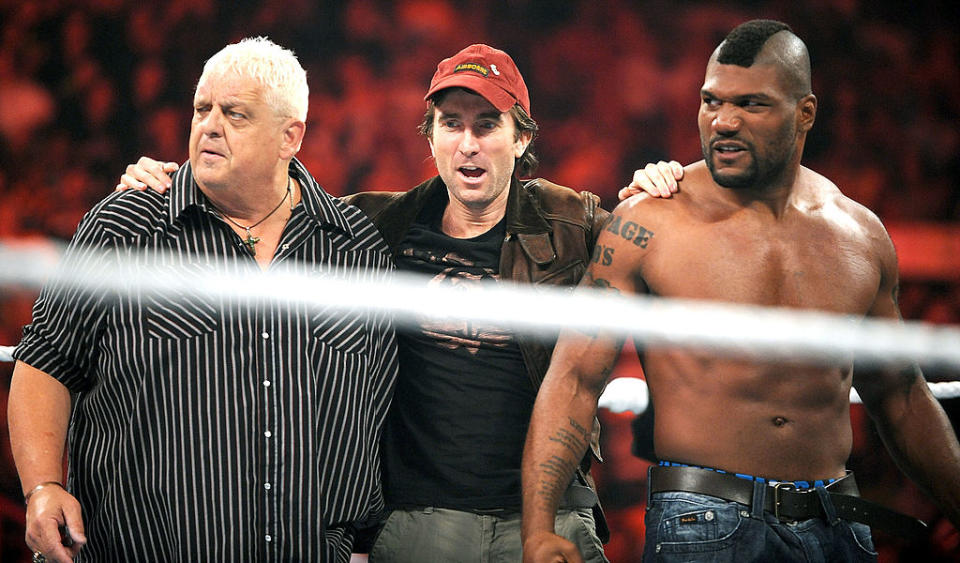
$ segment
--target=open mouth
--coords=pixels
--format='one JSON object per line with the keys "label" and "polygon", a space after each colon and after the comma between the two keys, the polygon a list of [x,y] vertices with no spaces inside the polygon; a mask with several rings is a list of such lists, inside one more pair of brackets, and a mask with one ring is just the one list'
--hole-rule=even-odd
{"label": "open mouth", "polygon": [[478,178],[482,176],[486,171],[482,168],[474,166],[464,166],[457,169],[463,175],[469,178]]}
{"label": "open mouth", "polygon": [[714,144],[714,150],[722,155],[730,155],[730,156],[746,151],[746,147],[740,145],[734,144]]}

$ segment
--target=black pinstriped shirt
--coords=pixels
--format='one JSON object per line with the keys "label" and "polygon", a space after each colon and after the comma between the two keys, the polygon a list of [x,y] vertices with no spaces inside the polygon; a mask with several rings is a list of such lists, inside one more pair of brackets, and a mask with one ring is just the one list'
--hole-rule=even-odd
{"label": "black pinstriped shirt", "polygon": [[[133,274],[144,265],[169,267],[188,279],[208,272],[258,274],[259,267],[240,245],[240,238],[221,220],[193,182],[189,165],[184,165],[167,194],[130,191],[109,196],[84,217],[62,261],[61,272],[44,287],[15,355],[18,359],[55,377],[74,394],[70,424],[68,488],[81,502],[88,540],[79,561],[347,561],[352,543],[352,524],[382,509],[378,442],[396,374],[395,337],[390,319],[378,313],[328,313],[317,306],[273,299],[85,287],[66,282],[71,269],[92,266],[109,272],[118,267]],[[296,159],[289,171],[302,185],[302,199],[286,226],[270,270],[285,268],[310,275],[327,275],[331,267],[347,267],[348,275],[370,279],[388,276],[391,265],[388,249],[373,225],[359,210],[327,195]],[[284,287],[276,287],[278,297],[287,298]]]}

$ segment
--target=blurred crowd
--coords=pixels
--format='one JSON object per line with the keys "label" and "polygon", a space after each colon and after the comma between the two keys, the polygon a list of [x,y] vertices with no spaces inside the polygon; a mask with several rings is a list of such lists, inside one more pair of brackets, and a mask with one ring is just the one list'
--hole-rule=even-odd
{"label": "blurred crowd", "polygon": [[[265,35],[296,51],[308,72],[311,94],[307,134],[300,157],[328,191],[338,196],[361,190],[408,188],[435,173],[425,140],[415,133],[425,107],[422,98],[438,60],[473,42],[487,42],[511,53],[526,77],[542,137],[534,143],[541,160],[539,174],[558,183],[599,193],[609,208],[637,165],[670,157],[685,163],[700,159],[695,120],[705,61],[728,30],[747,18],[770,17],[788,22],[810,47],[819,112],[806,149],[805,164],[835,181],[846,194],[875,211],[886,222],[960,222],[960,18],[951,2],[873,2],[845,0],[703,2],[509,0],[485,3],[444,0],[262,1],[172,0],[145,3],[128,0],[0,0],[0,242],[24,244],[43,250],[70,237],[83,213],[115,186],[122,168],[142,154],[182,162],[186,157],[193,87],[206,58],[225,44],[249,35]],[[629,562],[641,537],[642,511],[627,506],[643,502],[644,463],[629,453],[629,419],[608,415],[608,462],[599,474],[615,534],[610,559]],[[878,439],[856,408],[859,430],[852,463],[879,497],[929,519],[938,517],[885,458],[878,459]],[[23,558],[20,493],[5,434],[5,390],[12,366],[0,363],[0,561]],[[904,280],[901,304],[905,318],[960,324],[960,281]],[[0,288],[0,344],[15,344],[29,313],[35,291]],[[922,557],[960,558],[960,536],[948,526],[929,546],[906,546],[880,537],[886,562]]]}

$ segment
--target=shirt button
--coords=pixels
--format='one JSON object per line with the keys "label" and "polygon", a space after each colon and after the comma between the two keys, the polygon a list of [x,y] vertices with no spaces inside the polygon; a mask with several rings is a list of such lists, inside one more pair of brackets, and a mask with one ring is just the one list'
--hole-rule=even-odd
{"label": "shirt button", "polygon": [[265,535],[265,541],[270,542],[272,541],[272,536],[268,535]]}
{"label": "shirt button", "polygon": [[268,438],[269,438],[272,436],[272,432],[268,430],[264,432],[264,436]]}
{"label": "shirt button", "polygon": [[261,335],[262,338],[265,339],[269,339],[269,333],[267,332],[262,332]]}
{"label": "shirt button", "polygon": [[271,484],[269,483],[265,483],[264,485],[264,489],[266,490],[270,490],[271,488]]}
{"label": "shirt button", "polygon": [[268,387],[270,387],[271,383],[269,380],[264,380],[263,382],[263,386]]}
{"label": "shirt button", "polygon": [[287,243],[286,243],[281,246],[282,251],[283,250],[288,250],[290,245]]}

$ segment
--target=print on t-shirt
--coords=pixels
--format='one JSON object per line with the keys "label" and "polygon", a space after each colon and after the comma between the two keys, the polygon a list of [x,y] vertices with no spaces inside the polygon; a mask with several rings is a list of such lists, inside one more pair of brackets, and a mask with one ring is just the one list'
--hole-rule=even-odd
{"label": "print on t-shirt", "polygon": [[[407,247],[400,252],[404,260],[411,269],[434,271],[440,269],[427,284],[431,287],[452,288],[464,293],[463,299],[472,301],[484,299],[482,293],[489,284],[496,283],[499,277],[493,268],[479,266],[473,262],[453,252],[441,254],[430,249],[419,249]],[[461,347],[472,354],[476,354],[482,347],[504,348],[510,344],[511,334],[501,328],[464,319],[436,319],[423,316],[419,321],[424,337],[435,339],[437,344],[453,350]],[[425,267],[418,268],[413,265],[418,262],[423,263]]]}

